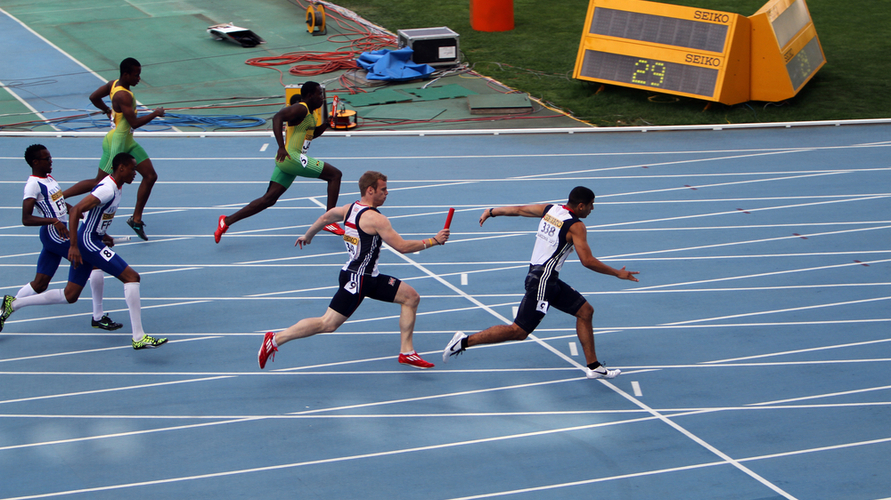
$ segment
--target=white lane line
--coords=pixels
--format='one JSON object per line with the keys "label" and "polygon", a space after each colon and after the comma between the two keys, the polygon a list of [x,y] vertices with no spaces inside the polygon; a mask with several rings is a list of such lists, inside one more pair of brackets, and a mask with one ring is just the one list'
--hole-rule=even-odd
{"label": "white lane line", "polygon": [[[48,419],[71,420],[253,420],[263,419],[274,420],[315,420],[414,419],[450,418],[459,417],[468,418],[491,417],[499,418],[519,416],[540,417],[587,415],[634,415],[647,414],[643,409],[623,409],[621,410],[570,410],[494,412],[430,413],[370,413],[348,414],[310,414],[219,415],[209,414],[200,415],[138,414],[54,414],[13,413],[0,414],[0,419]],[[683,417],[708,413],[731,412],[806,410],[836,408],[860,408],[884,406],[891,406],[891,401],[878,402],[759,406],[694,407],[682,408],[658,408],[659,413],[670,414],[670,418]],[[0,451],[12,449],[59,444],[54,442],[28,443],[0,447]],[[118,436],[114,435],[96,435],[70,439],[78,441],[101,439]],[[157,431],[158,429],[141,431],[128,431],[135,434]],[[656,420],[650,416],[642,420]],[[622,423],[633,423],[627,420]]]}
{"label": "white lane line", "polygon": [[[119,350],[132,349],[132,345],[126,345],[113,347],[61,352],[59,353],[46,354],[0,359],[0,363],[41,359],[72,355],[86,354]],[[175,341],[169,341],[170,344],[200,340],[205,340],[223,338],[220,336],[212,336],[208,337],[203,337],[179,340]],[[0,400],[0,404],[4,403]],[[158,336],[163,337],[163,334]],[[154,333],[151,335],[158,335]],[[9,374],[17,372],[10,372]]]}
{"label": "white lane line", "polygon": [[718,321],[726,319],[731,319],[789,312],[794,312],[808,310],[867,303],[885,301],[891,299],[891,296],[886,296],[867,299],[820,304],[798,307],[755,312],[691,320],[662,324],[665,326],[677,326],[714,321]]}
{"label": "white lane line", "polygon": [[868,392],[888,390],[891,389],[891,386],[882,386],[880,387],[876,387],[847,391],[823,394],[797,398],[793,398],[752,404],[751,406],[772,405],[817,399],[855,394],[860,394]]}
{"label": "white lane line", "polygon": [[[78,372],[56,371],[0,371],[0,375],[19,375],[77,377],[103,377],[112,376],[116,377],[135,376],[145,377],[154,376],[197,376],[201,377],[218,376],[230,377],[245,376],[260,376],[264,373],[281,374],[291,374],[303,376],[340,376],[345,377],[387,375],[403,375],[414,373],[403,370],[354,371],[350,370],[326,371],[309,371],[309,367],[296,367],[263,372]],[[751,368],[776,367],[884,363],[891,362],[891,358],[868,358],[868,359],[773,362],[747,363],[667,365],[624,365],[621,369],[639,373],[650,371],[676,369],[706,369]],[[557,372],[578,370],[577,366],[557,368],[477,369],[436,370],[436,373],[516,373]],[[330,363],[311,368],[324,366],[331,367],[394,359],[394,355],[381,357]],[[49,395],[42,398],[57,397],[66,397],[70,394]],[[441,351],[430,351],[419,354],[430,354],[441,353]],[[4,404],[18,400],[0,401]]]}
{"label": "white lane line", "polygon": [[635,397],[641,397],[642,395],[640,385],[638,381],[632,381],[631,383],[633,391]]}
{"label": "white lane line", "polygon": [[725,363],[743,361],[754,359],[760,359],[768,357],[783,356],[791,354],[797,354],[809,352],[813,352],[836,349],[869,345],[888,342],[891,342],[891,339],[878,339],[878,340],[841,344],[811,348],[786,351],[750,356],[704,362],[703,364],[710,364]]}
{"label": "white lane line", "polygon": [[[722,465],[724,462],[710,462],[698,464],[647,471],[621,475],[547,485],[536,487],[505,491],[501,491],[478,495],[452,498],[447,500],[473,500],[518,494],[551,490],[575,486],[586,485],[616,480],[620,480],[686,471]],[[791,456],[816,453],[891,442],[891,438],[878,439],[816,448],[799,450],[768,455],[749,457],[739,460],[739,462],[755,462]]]}

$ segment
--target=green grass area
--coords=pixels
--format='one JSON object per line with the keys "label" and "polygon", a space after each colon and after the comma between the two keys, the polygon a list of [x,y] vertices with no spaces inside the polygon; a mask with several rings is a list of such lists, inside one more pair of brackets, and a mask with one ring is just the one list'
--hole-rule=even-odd
{"label": "green grass area", "polygon": [[[795,97],[779,103],[751,102],[731,106],[699,100],[610,85],[601,90],[600,84],[572,79],[572,73],[583,30],[588,4],[587,0],[564,0],[557,2],[514,0],[515,30],[497,33],[476,32],[470,27],[469,0],[442,0],[435,2],[412,0],[342,0],[337,3],[390,30],[446,26],[459,33],[461,50],[474,70],[558,107],[589,123],[601,126],[709,124],[883,118],[891,117],[891,99],[889,79],[891,61],[885,57],[891,50],[887,28],[891,23],[891,0],[808,0],[808,6],[828,62]],[[751,16],[765,3],[761,0],[674,0],[664,2]]]}

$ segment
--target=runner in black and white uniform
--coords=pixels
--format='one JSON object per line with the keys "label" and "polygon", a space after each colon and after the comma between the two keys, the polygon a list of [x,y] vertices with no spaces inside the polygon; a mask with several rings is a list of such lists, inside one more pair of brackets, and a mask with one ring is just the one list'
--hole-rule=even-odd
{"label": "runner in black and white uniform", "polygon": [[379,274],[378,263],[382,241],[379,234],[368,234],[359,227],[359,220],[368,210],[379,213],[377,209],[357,201],[349,206],[344,224],[344,241],[350,257],[340,272],[339,279],[340,287],[328,307],[349,318],[366,296],[384,302],[393,302],[401,282],[398,278]]}
{"label": "runner in black and white uniform", "polygon": [[540,221],[529,269],[525,283],[526,294],[520,304],[515,323],[526,332],[534,331],[547,313],[550,306],[574,316],[586,301],[582,295],[559,278],[559,273],[566,259],[573,251],[573,244],[566,239],[571,226],[580,221],[575,213],[564,205],[546,205]]}
{"label": "runner in black and white uniform", "polygon": [[636,282],[635,272],[615,269],[594,258],[588,245],[585,224],[580,220],[585,218],[593,211],[594,193],[590,189],[580,186],[571,190],[566,205],[540,204],[491,208],[485,211],[480,218],[480,226],[489,218],[499,216],[521,216],[540,219],[529,270],[525,282],[525,294],[520,304],[516,319],[511,325],[496,325],[469,336],[458,331],[444,349],[443,361],[462,352],[469,346],[524,340],[539,324],[552,306],[577,318],[576,325],[577,334],[586,358],[586,377],[591,378],[615,378],[621,370],[607,370],[597,359],[593,335],[593,308],[580,293],[559,279],[559,273],[567,257],[575,249],[583,266],[596,272]]}
{"label": "runner in black and white uniform", "polygon": [[258,354],[259,365],[262,370],[270,356],[273,360],[279,345],[295,339],[308,337],[320,333],[333,332],[351,316],[365,297],[401,305],[401,311],[399,320],[401,344],[398,362],[422,369],[435,366],[420,357],[414,349],[412,339],[416,315],[420,297],[414,288],[394,277],[380,274],[377,266],[381,247],[384,242],[395,251],[405,254],[444,244],[449,238],[449,229],[442,229],[433,237],[422,240],[404,240],[392,227],[388,219],[377,210],[387,199],[387,177],[378,172],[368,171],[359,178],[361,199],[351,204],[333,208],[320,217],[295,244],[301,247],[310,243],[315,235],[327,225],[342,220],[345,224],[343,239],[350,257],[340,272],[338,289],[323,317],[306,318],[278,333],[267,332]]}

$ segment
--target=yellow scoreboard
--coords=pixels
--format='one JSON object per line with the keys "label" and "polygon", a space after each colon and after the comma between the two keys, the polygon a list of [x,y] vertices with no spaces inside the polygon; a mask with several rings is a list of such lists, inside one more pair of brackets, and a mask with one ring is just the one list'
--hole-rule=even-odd
{"label": "yellow scoreboard", "polygon": [[782,100],[793,96],[825,62],[804,0],[772,0],[753,16],[746,17],[733,13],[639,0],[591,0],[573,74],[578,79],[607,83],[731,104],[753,100]]}
{"label": "yellow scoreboard", "polygon": [[771,0],[750,18],[752,29],[752,44],[751,65],[752,69],[751,100],[775,102],[793,97],[813,76],[825,63],[825,58],[805,0]]}
{"label": "yellow scoreboard", "polygon": [[750,27],[747,18],[737,14],[637,0],[591,0],[586,21],[586,31],[582,39],[574,71],[574,78],[609,83],[733,104],[748,101]]}

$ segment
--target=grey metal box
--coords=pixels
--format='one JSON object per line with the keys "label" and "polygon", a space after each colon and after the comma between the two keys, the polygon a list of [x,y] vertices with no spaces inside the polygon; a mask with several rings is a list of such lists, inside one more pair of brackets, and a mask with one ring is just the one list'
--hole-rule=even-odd
{"label": "grey metal box", "polygon": [[409,47],[413,50],[413,62],[420,64],[427,64],[431,66],[451,66],[460,63],[459,34],[446,27],[435,27],[415,29],[398,30],[398,48]]}

